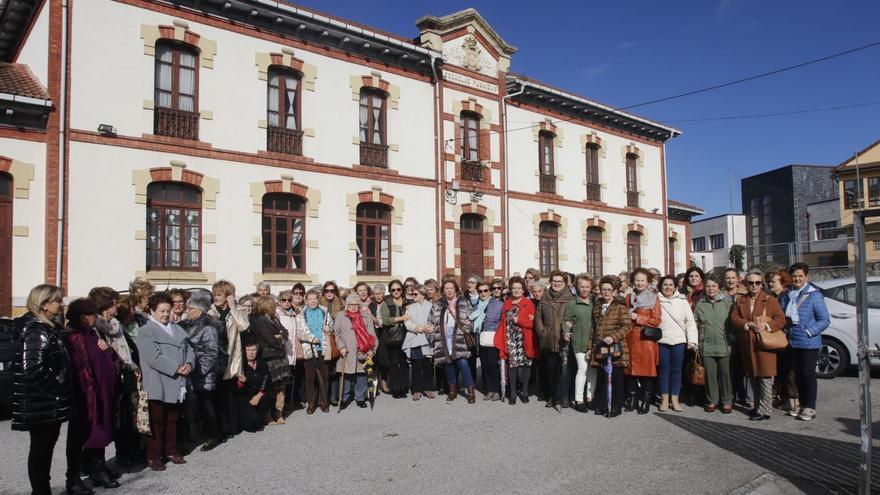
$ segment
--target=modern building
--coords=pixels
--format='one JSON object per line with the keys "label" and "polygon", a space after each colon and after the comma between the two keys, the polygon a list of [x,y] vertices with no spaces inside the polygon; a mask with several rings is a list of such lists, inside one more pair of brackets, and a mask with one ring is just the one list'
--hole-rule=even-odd
{"label": "modern building", "polygon": [[[851,264],[854,260],[854,249],[852,241],[853,212],[857,210],[869,210],[880,209],[880,139],[843,162],[834,169],[834,177],[839,188],[839,200],[840,226],[850,236],[848,240],[848,259]],[[880,261],[880,222],[876,219],[869,219],[866,225],[866,246],[867,262],[873,263]]]}
{"label": "modern building", "polygon": [[833,167],[817,165],[789,165],[742,179],[741,184],[742,210],[747,220],[747,255],[750,265],[765,263],[788,265],[800,258],[800,252],[807,248],[811,235],[807,214],[807,204],[838,197],[837,187],[832,179]]}
{"label": "modern building", "polygon": [[832,267],[836,268],[843,267],[848,265],[847,249],[849,241],[847,230],[840,225],[840,202],[838,198],[807,204],[807,213],[811,238],[808,243],[808,247],[803,254],[803,260],[813,267]]}
{"label": "modern building", "polygon": [[[667,203],[668,220],[670,224],[676,226],[678,229],[670,229],[669,244],[668,252],[675,254],[668,259],[668,264],[665,268],[665,272],[669,274],[677,274],[682,273],[690,267],[690,261],[692,257],[690,242],[690,226],[693,217],[704,214],[704,210],[698,207],[670,199]],[[684,236],[680,238],[678,228],[684,227]]]}
{"label": "modern building", "polygon": [[684,267],[688,224],[672,220],[666,193],[665,146],[680,131],[512,72],[516,50],[475,9],[418,19],[416,37],[400,36],[284,2],[256,0],[93,0],[78,2],[8,0],[0,3],[0,72],[0,125],[0,314],[23,304],[30,287],[45,282],[64,285],[69,295],[81,295],[97,284],[123,288],[136,276],[147,277],[159,286],[207,287],[220,278],[230,279],[244,293],[262,279],[280,286],[333,279],[343,285],[390,280],[410,275],[423,279],[448,274],[502,276],[534,266],[545,272],[558,268],[573,272],[612,273],[642,265]]}
{"label": "modern building", "polygon": [[[742,214],[724,214],[690,222],[691,256],[697,266],[707,272],[717,268],[725,268],[734,265],[730,261],[730,247],[737,244],[745,246],[746,238],[746,217]],[[744,259],[744,267],[748,266],[747,260]]]}

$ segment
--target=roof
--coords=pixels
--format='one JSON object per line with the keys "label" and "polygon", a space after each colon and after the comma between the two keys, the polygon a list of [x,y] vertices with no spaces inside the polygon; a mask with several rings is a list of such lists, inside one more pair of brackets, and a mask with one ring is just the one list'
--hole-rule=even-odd
{"label": "roof", "polygon": [[763,175],[768,174],[782,170],[792,168],[822,168],[827,169],[830,171],[834,171],[834,165],[810,164],[788,164],[783,166],[782,166],[754,174],[750,176],[744,178],[741,180],[749,180]]}
{"label": "roof", "polygon": [[668,207],[673,208],[694,212],[698,212],[698,214],[703,214],[704,210],[698,207],[674,200],[668,199],[667,202]]}
{"label": "roof", "polygon": [[812,202],[807,204],[807,206],[810,206],[824,203],[833,202],[839,202],[840,198],[839,197],[835,197],[835,198]]}
{"label": "roof", "polygon": [[[874,160],[866,162],[858,163],[861,156],[867,153],[876,147],[880,146],[880,140],[877,140],[856,153],[839,164],[834,170],[836,172],[848,170],[855,170],[857,162],[858,164],[858,168],[862,169],[868,166],[875,166],[878,162]],[[875,156],[877,153],[873,153]]]}
{"label": "roof", "polygon": [[722,214],[691,221],[691,224],[694,224],[726,217],[745,217],[745,215],[741,213],[728,213],[726,214]]}
{"label": "roof", "polygon": [[386,31],[361,23],[328,13],[287,0],[280,0],[279,3],[291,6],[301,13],[312,14],[312,17],[324,17],[337,23],[367,31],[377,35],[383,36],[410,44],[417,47],[419,44],[417,40]]}
{"label": "roof", "polygon": [[509,56],[517,52],[518,48],[506,42],[500,35],[485,19],[476,9],[470,8],[469,8],[441,17],[430,15],[425,15],[419,18],[416,22],[417,27],[424,32],[426,30],[439,30],[448,31],[468,24],[474,22],[488,34],[492,42],[497,45],[501,52]]}
{"label": "roof", "polygon": [[0,0],[0,61],[9,62],[14,60],[24,41],[30,27],[44,3],[42,0]]}
{"label": "roof", "polygon": [[0,62],[0,93],[46,100],[50,99],[47,89],[42,85],[27,65],[21,64]]}

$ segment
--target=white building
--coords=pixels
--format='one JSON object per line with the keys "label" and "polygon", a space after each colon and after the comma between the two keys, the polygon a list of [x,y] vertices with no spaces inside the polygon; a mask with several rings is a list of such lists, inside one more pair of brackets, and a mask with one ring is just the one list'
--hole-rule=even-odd
{"label": "white building", "polygon": [[691,258],[695,261],[696,265],[705,271],[732,266],[729,257],[730,247],[736,244],[745,245],[746,241],[746,227],[745,216],[741,214],[725,214],[690,222]]}
{"label": "white building", "polygon": [[97,284],[125,288],[132,277],[145,276],[161,286],[207,286],[224,277],[245,292],[264,279],[281,286],[334,279],[343,285],[413,276],[423,279],[448,273],[505,276],[532,266],[576,272],[611,273],[641,265],[684,269],[686,226],[668,220],[664,144],[680,131],[514,74],[509,68],[516,51],[472,8],[444,17],[425,16],[416,22],[421,34],[413,40],[280,2],[249,0],[178,0],[172,4],[150,0],[94,0],[71,3],[9,0],[0,7],[17,15],[1,15],[0,61],[19,76],[0,89],[0,186],[10,186],[1,198],[0,314],[23,304],[29,288],[44,281],[63,284],[71,295],[81,295]]}
{"label": "white building", "polygon": [[811,203],[807,205],[808,226],[811,240],[799,248],[804,256],[814,266],[848,266],[847,251],[849,239],[845,230],[840,227],[840,202],[839,198]]}

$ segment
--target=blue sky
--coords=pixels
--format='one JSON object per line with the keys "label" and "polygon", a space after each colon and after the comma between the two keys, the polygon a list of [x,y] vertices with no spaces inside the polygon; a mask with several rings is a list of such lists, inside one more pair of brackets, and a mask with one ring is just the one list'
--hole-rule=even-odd
{"label": "blue sky", "polygon": [[[510,69],[612,106],[626,106],[753,75],[879,41],[880,2],[867,0],[842,2],[733,0],[656,2],[642,1],[598,2],[592,1],[540,3],[519,1],[509,2],[338,0],[332,2],[300,1],[304,5],[408,37],[417,36],[416,19],[425,14],[443,15],[474,6],[505,40],[519,48]],[[700,122],[675,122],[680,120],[782,112],[880,102],[880,46],[774,76],[699,95],[633,109],[634,113],[677,127],[685,133],[667,144],[669,197],[705,208],[707,216],[729,212],[728,173],[733,177],[733,211],[740,211],[739,179],[791,163],[836,165],[880,137],[880,105],[770,118]]]}

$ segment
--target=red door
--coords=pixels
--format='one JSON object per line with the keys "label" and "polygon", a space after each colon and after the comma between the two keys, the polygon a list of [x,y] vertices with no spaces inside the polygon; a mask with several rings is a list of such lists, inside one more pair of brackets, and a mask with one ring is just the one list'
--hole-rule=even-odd
{"label": "red door", "polygon": [[12,296],[12,213],[13,182],[11,177],[6,174],[0,174],[0,316],[10,316],[12,308],[11,300]]}
{"label": "red door", "polygon": [[482,278],[484,269],[483,262],[484,247],[483,242],[483,217],[476,214],[463,214],[460,220],[461,256],[461,268],[462,280],[466,281],[468,277],[476,275]]}

